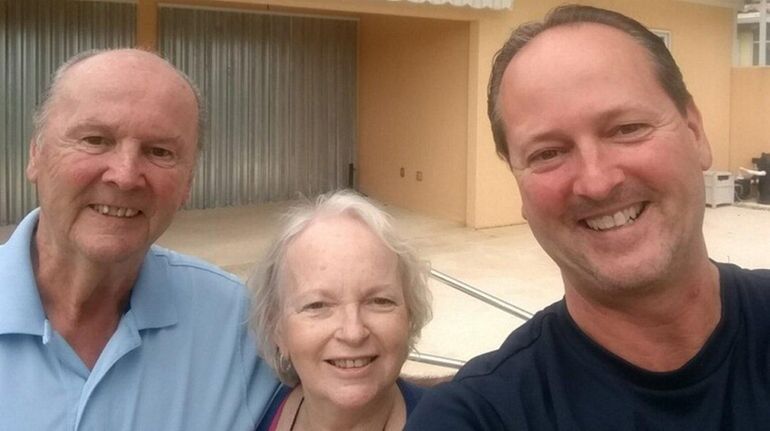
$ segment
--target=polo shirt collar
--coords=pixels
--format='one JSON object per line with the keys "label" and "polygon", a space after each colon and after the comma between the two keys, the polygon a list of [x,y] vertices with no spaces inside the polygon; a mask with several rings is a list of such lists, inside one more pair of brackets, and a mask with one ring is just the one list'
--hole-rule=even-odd
{"label": "polo shirt collar", "polygon": [[[44,336],[46,318],[38,290],[32,265],[31,252],[31,243],[39,217],[39,208],[29,213],[19,224],[7,242],[0,247],[0,335],[15,333]],[[138,329],[158,328],[173,325],[178,321],[177,311],[166,265],[151,247],[146,255],[133,289],[130,300],[130,307]]]}
{"label": "polo shirt collar", "polygon": [[0,247],[0,334],[18,333],[43,336],[46,318],[38,291],[32,266],[31,251],[31,242],[39,217],[39,209],[35,209],[26,216],[19,224],[6,243]]}
{"label": "polo shirt collar", "polygon": [[159,328],[174,325],[178,320],[174,290],[172,287],[174,283],[168,272],[169,267],[162,256],[158,254],[153,245],[146,255],[133,289],[130,301],[131,309],[136,321],[137,329]]}

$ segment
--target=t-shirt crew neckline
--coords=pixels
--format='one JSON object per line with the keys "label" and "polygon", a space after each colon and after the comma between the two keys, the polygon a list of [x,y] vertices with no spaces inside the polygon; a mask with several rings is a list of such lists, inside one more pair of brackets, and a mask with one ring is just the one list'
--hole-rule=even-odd
{"label": "t-shirt crew neckline", "polygon": [[686,388],[701,382],[715,372],[728,357],[735,343],[737,333],[742,323],[740,306],[735,289],[725,289],[721,286],[731,286],[735,283],[726,277],[733,277],[725,267],[719,266],[720,294],[722,301],[721,318],[715,329],[699,352],[679,369],[665,372],[648,371],[631,363],[609,351],[597,343],[581,330],[569,314],[564,299],[558,303],[557,316],[561,323],[560,327],[566,332],[560,335],[575,353],[579,361],[583,362],[588,370],[600,370],[604,378],[616,379],[652,390],[673,390]]}

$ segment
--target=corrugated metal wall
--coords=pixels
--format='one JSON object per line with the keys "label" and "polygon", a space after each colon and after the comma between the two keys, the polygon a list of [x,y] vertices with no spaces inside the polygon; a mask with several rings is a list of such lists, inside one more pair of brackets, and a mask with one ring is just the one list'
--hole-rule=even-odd
{"label": "corrugated metal wall", "polygon": [[348,164],[353,162],[356,133],[356,76],[357,22],[353,20],[163,7],[160,12],[160,51],[201,86],[209,114],[208,129],[205,135],[205,149],[200,162],[189,207],[200,208],[254,203],[295,198],[300,194],[310,196],[348,185]]}
{"label": "corrugated metal wall", "polygon": [[[198,82],[207,102],[209,128],[205,134],[205,147],[188,207],[203,208],[295,198],[299,194],[312,195],[348,185],[348,164],[354,161],[356,130],[356,66],[357,22],[353,20],[171,8],[160,9],[160,50]],[[73,54],[88,49],[133,46],[136,17],[135,5],[129,3],[50,0],[0,0],[0,225],[16,222],[36,205],[35,190],[25,177],[32,113],[55,68]]]}
{"label": "corrugated metal wall", "polygon": [[32,113],[56,67],[74,54],[84,50],[100,48],[134,46],[135,17],[136,13],[134,4],[46,0],[0,0],[0,225],[15,223],[36,205],[35,189],[26,179],[24,172],[28,157],[28,142],[31,130]]}

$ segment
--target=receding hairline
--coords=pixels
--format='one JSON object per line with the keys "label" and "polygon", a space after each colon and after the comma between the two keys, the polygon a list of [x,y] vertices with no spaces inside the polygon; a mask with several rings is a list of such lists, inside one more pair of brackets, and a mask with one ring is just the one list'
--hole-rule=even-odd
{"label": "receding hairline", "polygon": [[68,64],[62,71],[58,81],[54,83],[52,98],[55,98],[59,90],[74,79],[79,78],[84,68],[93,67],[114,67],[116,62],[121,62],[136,65],[151,72],[165,73],[188,91],[195,101],[197,106],[198,102],[197,91],[190,79],[183,74],[164,58],[152,52],[133,48],[100,51]]}
{"label": "receding hairline", "polygon": [[[283,265],[278,269],[283,277],[289,274],[290,263],[297,258],[296,254],[298,245],[304,244],[306,241],[310,240],[312,235],[318,235],[324,229],[329,229],[323,224],[332,223],[337,224],[341,222],[348,221],[352,222],[361,228],[361,232],[365,233],[372,242],[378,247],[385,251],[388,256],[393,258],[398,275],[400,278],[399,255],[388,243],[375,228],[368,223],[361,214],[357,213],[354,208],[348,208],[341,211],[336,211],[332,209],[321,210],[306,220],[304,224],[292,237],[285,245]],[[300,260],[297,264],[301,266],[307,262]],[[312,241],[318,242],[318,238],[312,238]]]}
{"label": "receding hairline", "polygon": [[[654,80],[663,91],[667,93],[663,84],[658,77],[655,60],[647,47],[634,37],[626,32],[612,25],[600,22],[590,21],[577,21],[571,22],[561,23],[541,30],[524,44],[511,58],[505,66],[499,84],[499,88],[494,101],[494,108],[493,112],[498,121],[502,121],[504,112],[502,101],[508,81],[504,78],[510,72],[512,65],[533,49],[537,48],[538,43],[546,36],[551,36],[556,32],[577,31],[585,27],[601,29],[606,29],[614,33],[622,39],[624,38],[639,49],[644,56],[649,71]],[[674,100],[670,95],[666,94],[670,99]],[[506,137],[509,135],[506,129]]]}
{"label": "receding hairline", "polygon": [[79,69],[88,66],[88,64],[98,60],[104,61],[104,57],[116,57],[122,61],[130,58],[142,59],[150,62],[143,64],[159,67],[158,71],[163,70],[169,72],[169,76],[173,76],[176,81],[192,95],[197,117],[197,138],[196,147],[199,151],[202,146],[202,137],[205,128],[204,107],[203,101],[200,91],[191,78],[160,55],[151,51],[135,48],[121,48],[117,49],[84,51],[71,57],[57,69],[33,118],[33,140],[35,144],[39,142],[41,132],[46,126],[52,108],[60,97],[62,89],[66,87],[70,81],[77,78]]}

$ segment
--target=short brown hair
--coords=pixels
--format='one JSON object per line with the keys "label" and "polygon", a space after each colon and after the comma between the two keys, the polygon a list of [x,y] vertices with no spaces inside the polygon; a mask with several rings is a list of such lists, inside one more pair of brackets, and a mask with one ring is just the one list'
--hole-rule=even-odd
{"label": "short brown hair", "polygon": [[532,22],[523,24],[516,28],[500,50],[495,54],[487,92],[487,109],[498,156],[507,162],[509,158],[505,126],[500,115],[499,106],[499,95],[503,74],[515,55],[528,43],[538,35],[549,29],[566,25],[585,23],[593,23],[605,25],[619,30],[629,35],[648,51],[654,67],[656,76],[661,86],[674,103],[680,113],[685,114],[687,106],[692,98],[686,87],[680,70],[667,47],[661,39],[636,20],[613,11],[582,5],[563,5],[552,10],[542,22]]}

